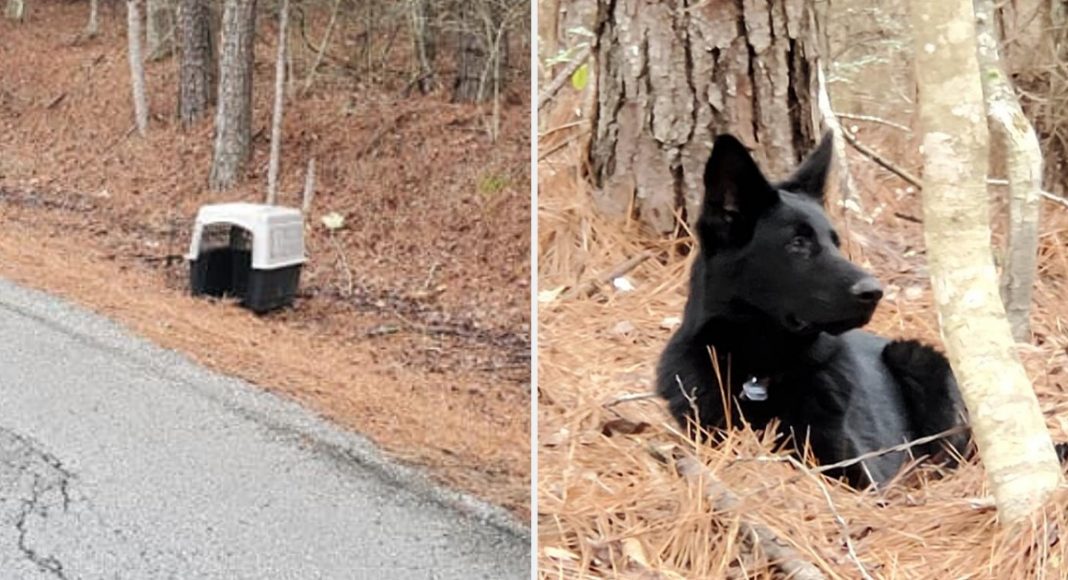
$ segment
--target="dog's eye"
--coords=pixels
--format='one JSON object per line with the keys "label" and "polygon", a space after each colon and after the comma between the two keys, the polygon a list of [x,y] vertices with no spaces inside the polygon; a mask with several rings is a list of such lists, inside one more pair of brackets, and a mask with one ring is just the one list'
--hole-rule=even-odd
{"label": "dog's eye", "polygon": [[831,231],[830,235],[832,242],[834,246],[839,248],[841,247],[841,243],[840,238],[836,232],[835,231]]}
{"label": "dog's eye", "polygon": [[793,237],[787,245],[787,250],[794,252],[805,252],[810,248],[811,240],[807,237],[802,235],[798,235]]}

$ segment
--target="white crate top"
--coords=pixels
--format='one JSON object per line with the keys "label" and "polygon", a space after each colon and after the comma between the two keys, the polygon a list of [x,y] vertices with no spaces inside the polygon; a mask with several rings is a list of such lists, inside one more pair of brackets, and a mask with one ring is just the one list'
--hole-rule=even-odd
{"label": "white crate top", "polygon": [[248,231],[252,238],[252,268],[257,269],[276,269],[304,263],[303,215],[298,209],[271,205],[241,202],[203,205],[198,210],[189,252],[185,258],[195,261],[199,256],[204,228],[215,225],[236,225]]}

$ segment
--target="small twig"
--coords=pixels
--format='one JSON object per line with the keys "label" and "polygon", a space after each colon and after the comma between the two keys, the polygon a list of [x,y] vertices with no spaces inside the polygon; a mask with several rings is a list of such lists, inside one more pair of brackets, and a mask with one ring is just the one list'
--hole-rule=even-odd
{"label": "small twig", "polygon": [[[784,540],[779,538],[768,526],[747,520],[737,513],[738,525],[742,538],[765,554],[768,560],[787,577],[797,580],[817,580],[827,578],[815,565],[803,558],[801,554]],[[679,473],[688,479],[703,482],[702,492],[715,511],[722,513],[736,512],[741,504],[741,499],[715,477],[705,465],[693,457],[684,456],[676,461],[676,467]]]}
{"label": "small twig", "polygon": [[848,524],[844,518],[838,511],[835,505],[828,489],[820,477],[795,458],[787,455],[786,459],[798,469],[810,477],[817,485],[820,489],[831,512],[838,526],[847,550],[848,557],[853,561],[863,579],[867,580],[874,580],[860,560],[853,544]]}
{"label": "small twig", "polygon": [[543,150],[539,146],[539,152],[538,161],[541,161],[545,159],[574,142],[579,137],[580,133],[573,133],[555,145],[554,145]]}
{"label": "small twig", "polygon": [[1068,208],[1068,199],[1045,191],[1040,191],[1041,196],[1046,199],[1063,206]]}
{"label": "small twig", "polygon": [[948,429],[939,433],[923,437],[897,445],[868,452],[852,458],[835,463],[821,466],[810,470],[816,473],[823,473],[832,470],[851,466],[876,457],[895,452],[905,451],[917,446],[936,441],[950,435],[958,434],[967,430],[967,426],[959,425],[958,426]]}
{"label": "small twig", "polygon": [[580,295],[584,297],[588,297],[597,292],[598,288],[602,285],[610,283],[613,280],[626,274],[653,256],[653,251],[646,250],[630,258],[619,265],[608,273],[586,283],[573,287],[564,293],[561,297],[562,300],[569,299]]}
{"label": "small twig", "polygon": [[66,92],[63,92],[47,104],[45,108],[48,109],[52,109],[60,103],[66,98],[67,94]]}
{"label": "small twig", "polygon": [[898,218],[906,221],[919,224],[923,223],[921,219],[909,214],[907,214],[900,212],[894,212],[893,215]]}
{"label": "small twig", "polygon": [[921,181],[906,170],[904,170],[888,160],[883,156],[861,143],[849,131],[843,131],[842,133],[847,142],[858,151],[880,166],[896,175],[917,188],[922,189]]}
{"label": "small twig", "polygon": [[547,103],[566,83],[570,78],[585,62],[589,57],[591,53],[591,49],[587,46],[582,49],[539,95],[538,100],[538,110],[544,107]]}
{"label": "small twig", "polygon": [[654,392],[646,392],[642,393],[633,393],[621,395],[601,405],[605,409],[609,409],[623,403],[645,400],[657,397],[659,395]]}
{"label": "small twig", "polygon": [[589,120],[583,119],[585,120],[574,121],[550,128],[538,135],[539,141],[556,132],[571,128],[588,124]]}
{"label": "small twig", "polygon": [[834,112],[835,116],[841,118],[876,123],[884,125],[906,132],[912,132],[911,128],[879,117],[868,115],[850,113]]}
{"label": "small twig", "polygon": [[[841,132],[848,143],[871,160],[914,186],[918,190],[922,190],[922,182],[909,172],[899,167],[876,152],[861,143],[847,131]],[[1039,191],[1042,197],[1054,203],[1068,208],[1068,199],[1046,191]],[[988,179],[986,183],[994,185],[1007,185],[1007,180]]]}
{"label": "small twig", "polygon": [[338,256],[346,276],[347,286],[339,289],[344,297],[348,297],[352,296],[354,288],[354,282],[353,275],[346,256],[343,250],[337,240],[334,231],[330,230],[329,238]]}
{"label": "small twig", "polygon": [[315,160],[314,157],[309,160],[305,174],[305,180],[302,201],[302,212],[306,217],[310,212],[314,196],[315,186]]}

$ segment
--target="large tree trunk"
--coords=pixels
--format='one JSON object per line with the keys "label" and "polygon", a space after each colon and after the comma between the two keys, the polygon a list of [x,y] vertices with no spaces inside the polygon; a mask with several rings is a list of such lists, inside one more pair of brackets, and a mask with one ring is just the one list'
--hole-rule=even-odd
{"label": "large tree trunk", "polygon": [[1009,194],[1009,218],[1008,241],[1005,264],[1002,273],[1000,290],[1014,338],[1022,343],[1030,340],[1029,316],[1032,298],[1032,289],[1037,268],[1038,230],[1040,215],[1043,170],[1041,152],[1037,135],[1021,107],[1013,87],[1002,69],[994,20],[993,0],[974,0],[979,48],[978,52],[988,120],[991,132],[1000,142],[999,152],[1003,153]]}
{"label": "large tree trunk", "polygon": [[128,30],[128,57],[131,73],[131,84],[135,123],[139,134],[144,136],[147,130],[148,118],[148,108],[142,47],[141,46],[141,27],[140,0],[127,0]]}
{"label": "large tree trunk", "polygon": [[457,70],[453,88],[453,100],[459,102],[473,102],[481,100],[487,96],[483,82],[483,74],[487,67],[487,63],[490,56],[481,34],[482,24],[479,20],[473,3],[461,3],[459,16],[462,27],[457,40]]}
{"label": "large tree trunk", "polygon": [[988,137],[979,67],[976,58],[976,40],[972,0],[910,1],[910,9],[914,35],[916,77],[919,94],[919,121],[924,134],[924,229],[933,287],[947,352],[968,409],[975,438],[1003,524],[1022,520],[1043,503],[1061,481],[1060,466],[1033,389],[1018,358],[997,285],[997,273],[993,262],[986,178],[988,159]]}
{"label": "large tree trunk", "polygon": [[254,58],[255,0],[226,0],[224,7],[218,100],[215,122],[215,135],[214,154],[209,183],[212,190],[226,190],[235,183],[246,164],[250,154],[252,98],[252,81]]}
{"label": "large tree trunk", "polygon": [[215,44],[211,23],[211,11],[208,0],[181,0],[179,29],[181,37],[179,106],[179,117],[184,126],[194,122],[210,108],[215,99],[216,83],[216,67]]}
{"label": "large tree trunk", "polygon": [[784,0],[779,2],[672,0],[613,0],[601,3],[596,30],[596,75],[599,96],[590,154],[593,179],[600,189],[596,199],[601,210],[611,215],[632,214],[658,233],[676,230],[676,211],[693,220],[699,211],[703,168],[716,133],[731,132],[753,149],[762,167],[783,178],[818,138],[815,61],[819,51],[810,0]]}

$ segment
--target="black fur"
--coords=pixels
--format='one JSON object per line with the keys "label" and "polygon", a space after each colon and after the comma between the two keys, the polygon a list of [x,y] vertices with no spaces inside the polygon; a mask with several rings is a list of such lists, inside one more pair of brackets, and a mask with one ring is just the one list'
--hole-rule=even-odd
{"label": "black fur", "polygon": [[[731,136],[718,137],[705,170],[705,197],[697,225],[699,249],[691,274],[690,291],[682,324],[662,354],[658,369],[658,391],[677,420],[685,426],[695,421],[712,432],[746,421],[759,430],[778,418],[782,435],[791,436],[795,445],[826,465],[966,424],[964,407],[946,358],[929,347],[913,341],[892,341],[856,329],[868,323],[882,294],[877,280],[841,255],[838,238],[822,208],[823,192],[831,159],[832,144],[829,133],[794,175],[775,185],[767,180],[743,145]],[[901,451],[869,460],[840,472],[855,486],[885,483],[898,473],[910,454]],[[964,431],[910,451],[915,455],[926,455],[948,464],[969,451],[970,433]],[[754,377],[767,387],[767,400],[747,398],[743,385]]]}

